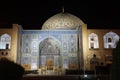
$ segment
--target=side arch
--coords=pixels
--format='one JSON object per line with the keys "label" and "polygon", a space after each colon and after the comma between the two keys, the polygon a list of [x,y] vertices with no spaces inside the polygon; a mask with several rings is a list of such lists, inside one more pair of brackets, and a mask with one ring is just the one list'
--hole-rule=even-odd
{"label": "side arch", "polygon": [[119,42],[120,37],[118,36],[119,35],[114,32],[109,32],[105,34],[103,38],[104,42],[104,48],[111,49],[112,48],[116,48],[117,44],[118,40]]}
{"label": "side arch", "polygon": [[6,34],[1,35],[0,40],[0,49],[10,49],[11,47],[11,36],[9,34],[5,33]]}

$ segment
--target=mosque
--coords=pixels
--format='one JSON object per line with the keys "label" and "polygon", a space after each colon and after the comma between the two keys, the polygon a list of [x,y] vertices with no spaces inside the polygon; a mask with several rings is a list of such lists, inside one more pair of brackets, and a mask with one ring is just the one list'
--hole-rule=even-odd
{"label": "mosque", "polygon": [[104,65],[108,65],[112,63],[112,50],[117,47],[116,46],[119,39],[120,34],[120,30],[116,29],[89,29],[87,28],[87,24],[83,22],[80,18],[70,13],[62,12],[52,16],[47,20],[43,23],[42,28],[41,30],[24,30],[21,25],[17,24],[12,24],[12,28],[0,28],[0,58],[2,57],[6,57],[20,64],[27,70],[38,70],[40,75],[51,74],[56,74],[56,73],[60,74],[64,73],[64,70],[77,70],[81,69],[86,70],[91,70],[91,65],[90,61],[93,57],[95,54],[99,61],[99,63],[103,63]]}

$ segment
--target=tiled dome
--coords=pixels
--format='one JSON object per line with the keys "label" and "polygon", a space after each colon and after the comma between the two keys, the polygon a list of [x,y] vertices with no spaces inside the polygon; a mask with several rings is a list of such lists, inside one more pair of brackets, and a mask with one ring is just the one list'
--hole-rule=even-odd
{"label": "tiled dome", "polygon": [[65,29],[72,30],[77,28],[75,27],[77,27],[84,24],[84,22],[82,20],[75,16],[69,13],[65,13],[61,12],[63,13],[59,13],[51,17],[43,24],[42,29],[43,30],[52,30],[56,29],[54,30],[59,29]]}

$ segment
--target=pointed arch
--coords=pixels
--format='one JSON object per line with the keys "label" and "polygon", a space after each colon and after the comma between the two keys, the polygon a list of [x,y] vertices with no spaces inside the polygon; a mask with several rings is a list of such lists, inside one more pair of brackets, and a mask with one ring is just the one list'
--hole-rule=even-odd
{"label": "pointed arch", "polygon": [[[39,46],[40,51],[42,53],[42,51],[46,52],[47,53],[49,52],[50,53],[51,52],[52,55],[53,53],[57,53],[57,52],[53,52],[56,51],[56,49],[59,49],[60,52],[60,42],[59,42],[54,38],[53,37],[49,37],[41,41]],[[45,50],[46,48],[47,50]],[[59,52],[59,53],[61,53]],[[51,48],[52,48],[52,49]]]}
{"label": "pointed arch", "polygon": [[111,32],[106,33],[103,37],[104,43],[104,48],[110,49],[111,48],[116,48],[117,44],[118,40],[119,42],[119,37],[117,33],[116,35],[116,33],[111,31]]}
{"label": "pointed arch", "polygon": [[46,64],[47,66],[50,60],[52,64],[50,65],[52,65],[56,66],[54,65],[59,66],[60,64],[60,49],[61,51],[60,43],[56,38],[52,37],[48,37],[46,38],[40,42],[39,47],[39,56],[40,54],[39,59],[39,66],[44,66]]}
{"label": "pointed arch", "polygon": [[11,36],[10,35],[5,33],[6,34],[1,35],[0,42],[0,49],[10,49],[11,45]]}
{"label": "pointed arch", "polygon": [[92,34],[89,34],[89,39],[88,37],[89,41],[89,48],[91,49],[95,49],[99,48],[98,35],[94,33],[90,33]]}

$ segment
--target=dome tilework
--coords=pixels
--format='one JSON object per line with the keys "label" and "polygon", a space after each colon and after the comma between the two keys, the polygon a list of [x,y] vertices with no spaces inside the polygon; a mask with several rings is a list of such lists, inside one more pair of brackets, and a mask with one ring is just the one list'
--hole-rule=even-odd
{"label": "dome tilework", "polygon": [[67,29],[72,30],[77,28],[75,27],[79,27],[79,26],[84,24],[84,22],[82,20],[75,16],[69,13],[59,13],[51,17],[46,21],[45,22],[42,27],[42,30],[48,30],[61,29]]}

